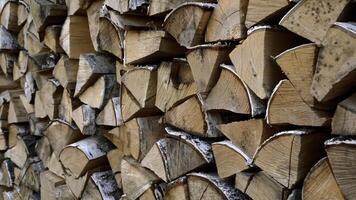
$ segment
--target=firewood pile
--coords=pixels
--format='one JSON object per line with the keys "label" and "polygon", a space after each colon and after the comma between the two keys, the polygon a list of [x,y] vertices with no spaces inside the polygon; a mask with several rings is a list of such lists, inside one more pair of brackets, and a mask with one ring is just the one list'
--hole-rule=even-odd
{"label": "firewood pile", "polygon": [[356,200],[356,2],[348,0],[0,0],[0,200],[204,200],[347,200]]}

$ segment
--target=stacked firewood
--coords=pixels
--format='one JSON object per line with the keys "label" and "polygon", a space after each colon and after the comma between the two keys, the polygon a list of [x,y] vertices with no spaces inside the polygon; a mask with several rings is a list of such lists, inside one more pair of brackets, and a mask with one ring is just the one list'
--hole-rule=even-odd
{"label": "stacked firewood", "polygon": [[356,27],[355,2],[348,0],[112,0],[0,0],[0,180],[0,200],[75,200],[125,200],[220,200],[275,200],[356,199]]}

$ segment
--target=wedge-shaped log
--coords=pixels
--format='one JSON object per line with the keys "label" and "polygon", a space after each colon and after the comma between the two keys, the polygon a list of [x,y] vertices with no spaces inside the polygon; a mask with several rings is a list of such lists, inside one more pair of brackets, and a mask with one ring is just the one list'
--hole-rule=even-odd
{"label": "wedge-shaped log", "polygon": [[72,99],[70,93],[71,92],[64,88],[61,101],[59,107],[58,114],[58,118],[67,122],[70,123],[73,121],[72,116],[73,111],[73,107],[76,107],[79,101],[76,99]]}
{"label": "wedge-shaped log", "polygon": [[220,0],[214,10],[209,20],[206,31],[205,36],[205,41],[208,42],[224,41],[229,40],[239,40],[245,38],[247,30],[245,26],[245,21],[247,9],[248,1],[246,0],[236,0],[238,1],[230,0]]}
{"label": "wedge-shaped log", "polygon": [[114,58],[108,56],[103,54],[93,53],[89,53],[91,54],[82,54],[80,57],[79,64],[79,68],[77,74],[77,81],[74,96],[77,97],[83,92],[98,79],[101,75],[106,74],[114,74],[115,72],[115,62]]}
{"label": "wedge-shaped log", "polygon": [[65,184],[65,183],[64,179],[49,171],[48,170],[40,174],[41,186],[42,184],[41,189],[40,194],[41,192],[41,198],[44,198],[50,200],[55,200],[56,198],[54,191],[55,191],[55,188]]}
{"label": "wedge-shaped log", "polygon": [[[293,130],[289,131],[281,132],[273,136],[264,142],[257,151],[254,157],[253,163],[262,169],[265,173],[269,175],[285,187],[292,189],[305,178],[310,169],[321,157],[323,153],[323,143],[325,138],[325,134],[319,131],[305,130]],[[308,153],[313,151],[313,154]]]}
{"label": "wedge-shaped log", "polygon": [[351,91],[355,87],[356,71],[356,66],[351,63],[356,63],[356,25],[352,23],[341,23],[337,22],[331,27],[322,43],[323,48],[320,50],[312,86],[311,92],[316,99],[323,102],[330,100],[339,96],[344,95]]}
{"label": "wedge-shaped log", "polygon": [[247,155],[238,147],[232,144],[231,141],[225,140],[225,141],[213,143],[212,146],[213,153],[216,164],[218,174],[220,178],[226,178],[234,175],[239,172],[240,172],[248,169],[252,167],[248,164],[251,160],[251,158]]}
{"label": "wedge-shaped log", "polygon": [[249,198],[229,184],[220,179],[216,174],[198,173],[192,173],[187,175],[189,191],[190,200],[206,200],[210,199],[223,200],[229,200],[238,199],[245,200],[249,199]]}
{"label": "wedge-shaped log", "polygon": [[8,116],[7,121],[8,119],[8,123],[21,123],[26,122],[28,121],[26,108],[24,106],[19,96],[15,97],[13,97],[10,101]]}
{"label": "wedge-shaped log", "polygon": [[[141,163],[142,166],[147,168],[154,172],[156,175],[166,182],[171,181],[191,171],[199,168],[212,162],[213,158],[210,144],[198,139],[191,136],[183,132],[175,131],[167,127],[167,132],[172,136],[160,140],[156,142],[156,143],[147,154]],[[184,157],[184,155],[191,155],[188,157]]]}
{"label": "wedge-shaped log", "polygon": [[[209,3],[213,3],[216,1],[212,0],[174,0],[167,2],[169,1],[161,0],[152,0],[151,2],[150,0],[150,5],[148,9],[148,14],[151,16],[163,16],[175,8],[176,8],[184,3],[195,2]],[[112,0],[107,0],[110,1],[114,1]]]}
{"label": "wedge-shaped log", "polygon": [[[178,44],[175,40],[164,31],[142,31],[132,30],[126,32],[124,54],[125,54],[124,63],[127,64],[139,64],[155,62],[161,60],[165,58],[177,57],[185,54],[184,53],[185,49]],[[137,49],[142,49],[138,52]]]}
{"label": "wedge-shaped log", "polygon": [[122,38],[123,34],[123,30],[120,29],[115,27],[108,19],[104,18],[100,18],[99,23],[99,31],[97,40],[98,40],[99,47],[98,48],[102,51],[104,51],[110,53],[114,55],[121,60],[123,59],[123,43]]}
{"label": "wedge-shaped log", "polygon": [[153,184],[158,183],[160,179],[152,172],[149,170],[143,167],[137,162],[127,157],[127,158],[123,159],[121,163],[122,177],[122,181],[123,191],[126,195],[128,199],[136,199],[141,196],[144,192],[153,186]]}
{"label": "wedge-shaped log", "polygon": [[312,108],[307,104],[303,100],[299,95],[297,91],[289,80],[282,80],[276,87],[268,103],[267,114],[267,123],[271,125],[282,125],[287,124],[303,126],[312,126],[316,127],[321,126],[329,126],[331,121],[331,117],[330,113]]}
{"label": "wedge-shaped log", "polygon": [[92,136],[74,143],[67,146],[61,151],[59,158],[67,173],[69,173],[77,178],[85,174],[87,171],[108,163],[106,156],[107,153],[115,147],[111,144],[108,140],[101,136]]}
{"label": "wedge-shaped log", "polygon": [[61,34],[60,37],[60,44],[70,59],[79,59],[80,55],[86,53],[94,52],[93,44],[92,43],[90,38],[90,34],[89,30],[88,21],[87,17],[83,16],[68,16],[62,28]]}
{"label": "wedge-shaped log", "polygon": [[5,157],[6,158],[10,158],[13,163],[20,168],[26,167],[25,166],[26,162],[28,158],[34,155],[35,141],[35,140],[34,136],[26,136],[22,138],[20,137],[19,136],[15,146],[12,148],[6,151],[4,155]]}
{"label": "wedge-shaped log", "polygon": [[18,19],[17,12],[19,3],[15,1],[4,1],[6,2],[4,6],[4,7],[1,8],[1,21],[0,19],[1,25],[2,25],[8,30],[10,31],[17,32],[20,30],[20,26],[18,26]]}
{"label": "wedge-shaped log", "polygon": [[284,51],[301,43],[302,42],[300,38],[289,32],[277,28],[273,28],[269,26],[258,26],[250,31],[246,40],[240,45],[238,45],[230,55],[230,58],[234,65],[237,73],[240,77],[259,98],[266,99],[270,96],[274,87],[283,76],[281,71],[277,64],[271,59],[271,56],[275,56]]}
{"label": "wedge-shaped log", "polygon": [[95,123],[96,114],[94,109],[88,105],[82,104],[84,105],[79,106],[77,109],[72,112],[72,118],[73,120],[76,124],[83,135],[95,135],[96,131],[97,131]]}
{"label": "wedge-shaped log", "polygon": [[341,0],[336,4],[331,0],[322,1],[314,0],[301,0],[298,4],[293,7],[282,19],[279,23],[281,25],[293,32],[318,44],[321,44],[326,35],[328,30],[332,24],[336,22],[345,7],[351,0]]}
{"label": "wedge-shaped log", "polygon": [[207,94],[212,88],[218,80],[220,71],[219,67],[220,65],[228,62],[228,54],[232,51],[232,47],[224,45],[218,44],[209,45],[202,45],[195,47],[189,51],[187,55],[187,59],[192,71],[193,76],[198,88],[199,93]]}
{"label": "wedge-shaped log", "polygon": [[0,44],[0,50],[11,51],[17,51],[20,47],[17,41],[15,36],[7,30],[4,26],[0,25],[0,37],[1,35]]}
{"label": "wedge-shaped log", "polygon": [[205,101],[204,100],[205,105],[204,106],[207,111],[226,111],[238,114],[252,115],[253,117],[265,114],[265,106],[264,102],[255,95],[243,82],[240,78],[235,71],[234,66],[226,65],[221,65],[221,73],[219,78],[216,84],[210,92]]}
{"label": "wedge-shaped log", "polygon": [[[205,32],[209,19],[214,8],[216,4],[211,4],[197,3],[191,2],[193,3],[186,3],[182,4],[169,13],[166,18],[164,22],[164,26],[165,30],[173,36],[181,46],[190,47],[202,44],[204,41]],[[192,14],[186,14],[190,12]]]}
{"label": "wedge-shaped log", "polygon": [[184,60],[176,59],[171,62],[162,62],[158,69],[157,76],[157,83],[156,100],[155,104],[157,108],[164,112],[168,111],[171,107],[181,102],[194,95],[197,91],[197,87],[194,80],[189,64]]}
{"label": "wedge-shaped log", "polygon": [[31,190],[35,192],[40,192],[41,183],[40,182],[40,173],[44,172],[46,169],[46,168],[43,164],[43,162],[36,157],[32,158],[30,158],[27,162],[25,166],[22,170],[20,176],[19,174],[20,180],[20,184],[23,186],[25,186]]}
{"label": "wedge-shaped log", "polygon": [[96,50],[94,51],[99,51],[99,41],[97,40],[99,33],[100,13],[102,10],[104,0],[100,0],[98,1],[93,1],[90,5],[86,11],[86,15],[88,16],[89,34],[90,38],[92,42],[93,48]]}
{"label": "wedge-shaped log", "polygon": [[62,27],[61,25],[51,25],[53,26],[48,26],[45,31],[44,38],[44,44],[54,52],[57,53],[64,53],[64,51],[60,45],[60,38]]}
{"label": "wedge-shaped log", "polygon": [[142,15],[145,15],[147,12],[147,8],[149,4],[149,1],[147,0],[123,0],[118,3],[117,1],[113,0],[105,0],[106,5],[121,13],[122,14]]}
{"label": "wedge-shaped log", "polygon": [[356,124],[354,123],[356,119],[356,93],[351,96],[338,104],[337,108],[332,120],[332,132],[333,134],[342,135],[356,135]]}
{"label": "wedge-shaped log", "polygon": [[235,187],[250,197],[255,200],[275,200],[273,199],[287,200],[288,196],[291,191],[266,174],[262,171],[256,173],[252,172],[241,172],[237,174],[235,178]]}
{"label": "wedge-shaped log", "polygon": [[302,193],[303,199],[307,200],[318,199],[338,199],[342,200],[344,198],[341,192],[333,174],[332,170],[327,158],[322,158],[310,171],[304,181]]}
{"label": "wedge-shaped log", "polygon": [[10,188],[14,186],[15,179],[14,168],[15,167],[13,163],[10,159],[6,159],[2,161],[1,166],[1,171],[2,175],[0,179],[0,184],[1,186],[5,186]]}
{"label": "wedge-shaped log", "polygon": [[59,81],[55,79],[52,79],[47,81],[40,91],[40,96],[43,108],[46,112],[48,117],[52,120],[58,117],[59,104],[60,104],[63,92],[63,88],[60,87],[60,85]]}
{"label": "wedge-shaped log", "polygon": [[0,64],[2,71],[6,76],[10,76],[13,75],[14,66],[17,64],[15,64],[17,61],[17,54],[4,52],[1,52],[0,55]]}
{"label": "wedge-shaped log", "polygon": [[203,104],[198,96],[194,96],[166,112],[164,118],[165,123],[195,135],[203,137],[218,137],[222,135],[219,132],[215,127],[215,125],[220,123],[221,121],[220,117],[213,113],[207,112],[203,110]]}
{"label": "wedge-shaped log", "polygon": [[117,148],[115,149],[114,149],[109,152],[108,152],[107,156],[111,169],[115,175],[116,178],[116,175],[121,173],[121,164],[124,157],[124,153],[121,149]]}
{"label": "wedge-shaped log", "polygon": [[88,8],[93,1],[94,0],[65,0],[66,5],[68,9],[68,15],[85,15]]}
{"label": "wedge-shaped log", "polygon": [[187,178],[184,176],[180,178],[179,178],[172,182],[168,184],[166,189],[165,196],[164,195],[165,200],[189,200],[189,191],[187,182]]}
{"label": "wedge-shaped log", "polygon": [[53,76],[59,81],[63,88],[65,88],[71,90],[75,89],[77,74],[79,66],[79,60],[75,59],[69,59],[67,56],[63,55],[57,63],[53,71]]}
{"label": "wedge-shaped log", "polygon": [[123,120],[121,110],[121,106],[120,97],[111,97],[113,98],[109,99],[107,103],[103,109],[98,115],[96,119],[96,124],[98,125],[111,126],[115,127],[123,125]]}
{"label": "wedge-shaped log", "polygon": [[50,143],[47,137],[45,136],[43,136],[37,143],[35,148],[36,154],[38,157],[42,162],[44,166],[48,166],[50,162],[51,158],[53,151],[52,153],[52,148]]}
{"label": "wedge-shaped log", "polygon": [[356,151],[356,141],[353,139],[349,139],[341,137],[337,138],[331,139],[325,142],[326,149],[327,155],[332,172],[341,191],[345,199],[353,199],[356,195],[356,190],[353,188],[356,188],[356,181],[354,175],[356,173],[354,168],[356,161],[355,153]]}

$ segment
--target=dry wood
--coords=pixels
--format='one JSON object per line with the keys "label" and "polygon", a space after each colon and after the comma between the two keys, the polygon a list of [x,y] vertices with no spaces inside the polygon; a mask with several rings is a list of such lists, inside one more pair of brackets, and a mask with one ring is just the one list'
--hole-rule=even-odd
{"label": "dry wood", "polygon": [[36,154],[43,163],[44,166],[48,166],[50,162],[52,153],[52,148],[50,143],[47,137],[45,136],[44,136],[37,142],[35,150],[36,150]]}
{"label": "dry wood", "polygon": [[93,172],[94,171],[89,171],[91,172],[88,172],[82,176],[78,178],[75,178],[74,176],[67,174],[66,173],[65,177],[66,184],[70,190],[77,199],[81,198],[82,195],[86,185],[88,179]]}
{"label": "dry wood", "polygon": [[343,138],[335,138],[325,142],[326,150],[328,159],[332,172],[341,191],[345,199],[351,199],[355,197],[356,189],[355,191],[356,186],[356,182],[354,176],[355,172],[354,163],[356,162],[355,155],[355,140],[351,139]]}
{"label": "dry wood", "polygon": [[46,112],[48,117],[52,120],[57,117],[58,117],[58,112],[59,106],[61,99],[61,95],[63,94],[63,90],[60,86],[60,84],[57,80],[53,79],[47,81],[40,91],[40,97],[42,104],[43,108]]}
{"label": "dry wood", "polygon": [[17,51],[19,49],[19,45],[17,41],[15,36],[4,27],[5,26],[0,25],[0,37],[1,35],[0,44],[0,50],[13,51]]}
{"label": "dry wood", "polygon": [[112,170],[115,175],[119,173],[121,173],[121,163],[124,156],[124,152],[121,149],[117,148],[115,149],[114,149],[109,152],[108,152],[107,156],[110,166]]}
{"label": "dry wood", "polygon": [[276,87],[273,92],[271,98],[269,99],[267,111],[267,123],[271,125],[284,125],[289,124],[303,126],[315,126],[313,127],[322,126],[329,126],[331,121],[331,117],[329,113],[325,111],[321,111],[311,107],[303,101],[303,99],[299,96],[298,92],[289,80],[282,80]]}
{"label": "dry wood", "polygon": [[19,123],[26,122],[27,120],[27,113],[25,108],[19,96],[11,98],[9,107],[8,118],[8,123]]}
{"label": "dry wood", "polygon": [[3,8],[2,6],[1,13],[1,25],[3,25],[6,29],[10,31],[17,32],[21,29],[20,28],[18,25],[18,18],[17,14],[18,10],[18,2],[14,1],[7,1],[7,2]]}
{"label": "dry wood", "polygon": [[0,54],[0,63],[2,71],[7,76],[11,76],[13,74],[13,70],[14,66],[17,61],[17,55],[12,53],[7,53],[3,52],[1,53]]}
{"label": "dry wood", "polygon": [[29,15],[29,5],[23,1],[21,0],[20,0],[18,5],[17,16],[17,22],[18,26],[24,25],[27,21],[27,19]]}
{"label": "dry wood", "polygon": [[41,183],[40,182],[40,173],[44,172],[46,170],[44,164],[43,166],[43,162],[38,159],[40,158],[35,157],[34,158],[30,158],[23,169],[22,170],[20,177],[21,177],[21,182],[19,183],[23,186],[25,186],[31,190],[35,192],[40,192]]}
{"label": "dry wood", "polygon": [[338,186],[327,158],[323,158],[312,168],[307,176],[304,181],[303,190],[303,199],[307,200],[318,199],[322,200],[331,199],[338,199],[342,200],[344,198]]}
{"label": "dry wood", "polygon": [[88,8],[92,2],[92,0],[65,0],[67,8],[68,8],[68,15],[82,15],[86,14],[86,9],[88,9]]}
{"label": "dry wood", "polygon": [[188,200],[189,198],[189,190],[186,177],[184,176],[168,184],[166,190],[164,197],[164,200]]}
{"label": "dry wood", "polygon": [[145,12],[147,12],[148,2],[149,4],[148,0],[123,0],[118,3],[114,0],[105,0],[106,5],[121,13],[122,14],[129,14],[144,15]]}
{"label": "dry wood", "polygon": [[40,97],[40,91],[36,91],[35,100],[35,117],[38,118],[44,118],[48,115],[47,114],[45,110],[42,105],[43,105]]}
{"label": "dry wood", "polygon": [[99,29],[98,36],[97,41],[98,39],[98,49],[110,53],[114,55],[121,60],[123,59],[123,43],[122,39],[123,31],[115,27],[108,19],[104,18],[100,18],[99,25]]}
{"label": "dry wood", "polygon": [[59,177],[53,173],[49,171],[47,171],[42,173],[41,174],[41,183],[43,184],[41,188],[41,198],[50,200],[54,200],[58,199],[53,195],[55,194],[54,192],[55,188],[65,184],[65,182],[63,178]]}
{"label": "dry wood", "polygon": [[77,109],[72,112],[72,118],[78,127],[80,131],[83,135],[95,135],[97,130],[95,124],[95,122],[96,114],[94,109],[87,105],[84,104],[80,106]]}
{"label": "dry wood", "polygon": [[2,176],[0,178],[0,185],[4,186],[9,187],[9,188],[14,186],[15,177],[14,170],[14,165],[10,159],[6,159],[2,161],[1,166],[1,172]]}
{"label": "dry wood", "polygon": [[98,115],[96,119],[96,123],[97,125],[114,126],[114,127],[123,125],[123,120],[122,116],[121,109],[120,97],[111,97],[113,98],[109,99],[107,103],[100,113]]}
{"label": "dry wood", "polygon": [[71,90],[75,88],[76,81],[78,68],[79,68],[79,60],[75,59],[70,59],[66,56],[62,56],[58,62],[57,63],[53,71],[53,75],[60,83],[62,87]]}
{"label": "dry wood", "polygon": [[335,113],[333,117],[332,124],[332,132],[333,134],[342,135],[355,135],[356,133],[356,124],[354,123],[356,119],[356,94],[354,94],[345,100],[339,103]]}
{"label": "dry wood", "polygon": [[48,47],[53,51],[57,53],[63,53],[64,51],[60,45],[60,38],[62,27],[61,25],[51,25],[53,26],[48,26],[45,31],[44,40],[44,44]]}
{"label": "dry wood", "polygon": [[[307,130],[294,130],[290,131],[286,131],[278,133],[267,140],[261,145],[254,156],[253,163],[261,168],[265,173],[269,175],[285,187],[292,189],[305,178],[310,169],[321,157],[323,153],[322,150],[323,146],[322,146],[325,136],[322,132]],[[307,153],[309,152],[313,152],[313,154]]]}
{"label": "dry wood", "polygon": [[97,39],[99,34],[99,22],[101,9],[103,5],[104,1],[105,0],[99,0],[97,1],[93,1],[89,7],[88,7],[86,15],[88,16],[87,19],[88,19],[89,31],[87,35],[88,37],[89,35],[92,42],[93,48],[97,51],[99,51],[99,44]]}
{"label": "dry wood", "polygon": [[52,154],[50,160],[47,167],[49,170],[58,176],[62,178],[65,178],[65,173],[63,167],[60,162],[57,156],[53,153]]}
{"label": "dry wood", "polygon": [[6,151],[8,148],[8,133],[1,128],[4,128],[8,126],[8,125],[6,121],[7,120],[0,120],[1,125],[0,128],[1,126],[0,133],[0,150],[2,151]]}
{"label": "dry wood", "polygon": [[311,91],[314,97],[319,101],[324,102],[353,91],[351,90],[355,87],[356,67],[351,63],[355,63],[356,53],[355,49],[356,41],[356,25],[353,23],[336,23],[328,31],[325,38],[322,43],[323,48],[320,50],[316,68]]}
{"label": "dry wood", "polygon": [[16,145],[18,138],[17,140],[17,136],[23,137],[29,135],[30,133],[27,126],[22,124],[11,124],[8,128],[9,133],[8,134],[8,144],[10,148],[14,147]]}
{"label": "dry wood", "polygon": [[21,168],[23,168],[24,167],[29,156],[34,153],[34,149],[35,141],[34,137],[30,136],[29,136],[21,138],[19,136],[15,146],[5,152],[5,156],[6,158],[10,158],[13,163],[17,166]]}
{"label": "dry wood", "polygon": [[186,3],[182,4],[169,13],[166,18],[164,22],[164,26],[165,30],[175,38],[179,44],[186,47],[190,47],[202,44],[204,41],[205,31],[210,17],[213,10],[215,6],[214,4],[210,4],[196,3]]}

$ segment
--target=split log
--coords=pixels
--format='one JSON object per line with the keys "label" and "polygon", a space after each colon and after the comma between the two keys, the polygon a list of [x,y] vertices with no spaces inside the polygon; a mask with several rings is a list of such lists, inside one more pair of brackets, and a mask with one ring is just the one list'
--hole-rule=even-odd
{"label": "split log", "polygon": [[91,54],[81,54],[79,62],[79,66],[77,74],[77,79],[75,91],[74,96],[77,97],[83,92],[98,79],[101,75],[108,74],[114,74],[115,72],[115,62],[113,58],[105,55],[103,54],[93,53],[89,53]]}
{"label": "split log", "polygon": [[355,63],[356,53],[355,47],[356,45],[356,25],[352,23],[336,23],[328,31],[325,38],[322,43],[323,48],[320,50],[311,91],[312,95],[319,101],[324,102],[348,93],[351,92],[355,85],[356,67],[351,63]]}
{"label": "split log", "polygon": [[27,122],[27,113],[25,108],[19,96],[15,97],[13,97],[10,101],[8,116],[8,123],[20,123]]}
{"label": "split log", "polygon": [[[181,46],[190,47],[200,45],[204,42],[205,31],[210,17],[213,10],[215,6],[215,4],[200,3],[196,3],[184,3],[177,7],[166,16],[164,23],[164,29],[171,35],[172,35]],[[193,14],[186,14],[191,13]]]}
{"label": "split log", "polygon": [[62,56],[58,62],[57,63],[53,71],[53,75],[60,83],[62,87],[71,90],[75,88],[76,81],[78,69],[79,67],[79,60],[74,59],[70,59],[66,56]]}
{"label": "split log", "polygon": [[281,20],[279,23],[281,25],[293,32],[318,44],[321,44],[326,35],[328,30],[332,24],[336,22],[339,17],[347,4],[351,1],[349,0],[342,0],[335,4],[335,2],[331,0],[321,2],[317,0],[301,0],[298,4],[293,7]]}
{"label": "split log", "polygon": [[27,162],[24,168],[23,168],[20,177],[21,175],[21,180],[20,185],[25,186],[31,190],[35,192],[40,192],[41,183],[40,182],[40,173],[44,172],[45,170],[45,166],[44,166],[42,161],[37,157],[34,157],[27,161]]}
{"label": "split log", "polygon": [[[323,148],[322,144],[326,135],[322,132],[307,130],[293,130],[289,131],[281,132],[271,137],[262,144],[256,152],[253,159],[253,163],[261,168],[265,173],[269,175],[285,187],[292,189],[305,178],[311,167],[321,158],[323,153],[322,148]],[[313,154],[307,153],[309,152],[313,152]]]}
{"label": "split log", "polygon": [[43,105],[40,97],[40,91],[36,91],[35,98],[35,106],[34,104],[35,110],[35,117],[38,118],[44,118],[48,115],[47,114],[44,108],[43,109]]}
{"label": "split log", "polygon": [[72,123],[73,119],[72,118],[73,108],[75,108],[79,105],[79,101],[75,99],[72,99],[70,93],[67,89],[64,89],[63,92],[62,97],[58,110],[58,118],[69,123]]}
{"label": "split log", "polygon": [[72,118],[75,123],[76,124],[83,135],[95,135],[97,130],[95,124],[95,122],[96,114],[94,109],[87,105],[84,104],[82,105],[72,112]]}
{"label": "split log", "polygon": [[7,131],[1,130],[9,125],[7,124],[6,120],[0,120],[1,125],[0,128],[1,126],[0,133],[0,150],[2,151],[6,151],[8,148],[8,138],[7,134],[9,133],[5,132]]}
{"label": "split log", "polygon": [[206,31],[205,36],[205,42],[213,42],[231,40],[240,40],[246,37],[247,30],[245,26],[245,21],[248,3],[248,0],[240,0],[236,1],[230,0],[220,0],[214,10],[209,20]]}
{"label": "split log", "polygon": [[197,87],[195,83],[189,64],[184,60],[176,59],[171,62],[162,62],[158,69],[157,76],[157,86],[155,106],[163,112],[167,111],[173,106],[180,103],[190,97],[194,95],[197,91]]}
{"label": "split log", "polygon": [[0,37],[1,35],[0,44],[0,50],[5,51],[18,51],[18,50],[20,47],[16,39],[15,35],[14,35],[5,28],[4,26],[0,25]]}
{"label": "split log", "polygon": [[195,135],[203,137],[218,137],[222,135],[220,133],[215,127],[216,124],[220,124],[221,120],[220,117],[213,113],[205,112],[203,109],[203,104],[198,96],[193,96],[184,102],[171,109],[165,113],[164,120],[165,123],[177,128],[181,129]]}
{"label": "split log", "polygon": [[121,163],[124,156],[124,152],[121,149],[118,148],[114,149],[109,152],[108,151],[107,158],[110,165],[111,169],[115,175],[116,177],[116,174],[120,174],[121,172]]}
{"label": "split log", "polygon": [[148,0],[123,0],[118,3],[114,0],[105,0],[106,5],[107,5],[115,10],[116,10],[122,14],[143,15],[145,15],[149,2]]}
{"label": "split log", "polygon": [[17,61],[17,55],[12,53],[1,52],[0,55],[0,65],[3,73],[7,76],[11,76],[13,73],[14,66]]}
{"label": "split log", "polygon": [[153,16],[163,16],[173,9],[178,7],[178,6],[183,4],[184,3],[193,2],[212,3],[216,1],[212,0],[175,0],[171,1],[159,0],[152,0],[151,2],[150,0],[150,5],[148,9],[148,15]]}
{"label": "split log", "polygon": [[121,60],[123,59],[123,37],[122,39],[123,33],[119,33],[120,31],[122,32],[124,31],[120,30],[113,25],[108,19],[104,18],[100,18],[99,23],[99,27],[98,36],[97,41],[98,39],[98,49],[112,54],[114,55]]}
{"label": "split log", "polygon": [[124,158],[121,163],[122,177],[122,181],[123,191],[128,199],[136,199],[142,195],[145,191],[152,187],[152,185],[156,183],[160,180],[154,173],[147,169],[141,166],[140,165],[140,164],[129,158]]}
{"label": "split log", "polygon": [[[180,56],[184,54],[185,49],[177,44],[175,40],[164,31],[137,31],[131,30],[126,32],[124,54],[125,55],[124,62],[126,64],[137,64],[150,63],[158,61],[163,59]],[[137,49],[142,49],[138,52]]]}
{"label": "split log", "polygon": [[14,1],[6,1],[6,3],[4,7],[2,7],[1,12],[1,25],[3,25],[6,29],[10,31],[17,32],[21,29],[20,28],[18,25],[18,19],[17,15],[18,11],[18,2]]}
{"label": "split log", "polygon": [[337,138],[331,139],[325,142],[325,147],[327,154],[328,160],[332,170],[332,172],[336,180],[337,184],[341,191],[345,199],[353,199],[356,195],[356,182],[353,174],[356,174],[354,166],[356,161],[355,156],[356,147],[355,145],[356,143],[354,139],[349,139],[340,137],[342,138]]}
{"label": "split log", "polygon": [[35,142],[35,138],[32,136],[27,136],[22,138],[18,137],[18,139],[15,146],[5,152],[5,156],[6,158],[10,158],[13,163],[17,166],[21,168],[23,168],[25,165],[27,160],[30,156],[34,154]]}
{"label": "split log", "polygon": [[47,137],[45,136],[43,136],[37,143],[35,148],[36,152],[36,154],[43,163],[44,166],[48,167],[49,164],[51,159],[52,152],[52,148],[50,143]]}
{"label": "split log", "polygon": [[67,8],[68,8],[68,15],[85,15],[88,8],[93,1],[91,0],[65,0]]}
{"label": "split log", "polygon": [[107,103],[100,113],[98,115],[96,119],[96,124],[98,125],[111,126],[115,127],[120,126],[124,124],[123,121],[121,110],[121,108],[120,97],[111,97],[113,98],[109,99]]}
{"label": "split log", "polygon": [[48,26],[45,31],[44,38],[43,40],[45,45],[50,48],[53,52],[58,53],[63,53],[64,51],[61,46],[60,43],[60,38],[62,27],[61,25],[51,25],[53,26]]}
{"label": "split log", "polygon": [[81,54],[87,53],[94,52],[94,48],[89,35],[90,31],[89,32],[88,18],[84,16],[68,16],[62,28],[62,30],[60,36],[60,44],[64,51],[65,51],[69,58],[74,59],[78,59]]}
{"label": "split log", "polygon": [[287,124],[303,126],[312,126],[316,127],[321,126],[329,126],[331,121],[331,117],[329,113],[325,111],[321,111],[314,108],[309,107],[309,105],[305,103],[296,90],[290,81],[286,80],[282,80],[276,87],[273,92],[270,99],[269,99],[266,117],[267,117],[267,123],[271,125],[285,125]]}
{"label": "split log", "polygon": [[187,57],[188,62],[191,68],[193,76],[198,88],[198,92],[205,94],[209,92],[218,80],[220,71],[219,70],[219,66],[222,64],[228,64],[228,55],[232,49],[230,46],[216,44],[214,45],[203,45],[195,47],[188,52]]}
{"label": "split log", "polygon": [[206,200],[210,199],[223,200],[231,200],[236,199],[247,200],[248,198],[243,194],[229,184],[218,178],[218,176],[214,174],[196,173],[188,174],[188,183],[190,198],[190,200]]}
{"label": "split log", "polygon": [[[262,99],[267,99],[271,94],[274,87],[283,76],[279,67],[273,61],[270,57],[275,56],[289,48],[299,45],[302,41],[302,39],[297,37],[292,33],[268,26],[258,26],[250,31],[246,40],[235,48],[230,55],[230,57],[236,69],[237,74],[258,97]],[[254,48],[254,52],[250,50]]]}
{"label": "split log", "polygon": [[40,96],[43,108],[46,112],[48,117],[52,120],[57,117],[58,117],[58,113],[59,105],[61,101],[61,95],[63,94],[63,90],[60,86],[60,82],[54,79],[52,79],[47,81],[40,91]]}
{"label": "split log", "polygon": [[219,78],[216,84],[210,92],[205,101],[204,108],[208,111],[226,111],[238,114],[252,115],[253,118],[259,115],[263,115],[265,112],[265,107],[264,102],[255,95],[242,81],[238,75],[237,75],[233,66],[221,65],[221,73]]}
{"label": "split log", "polygon": [[18,139],[18,136],[23,137],[28,136],[30,133],[28,127],[28,126],[20,124],[11,124],[8,128],[8,142],[9,148],[10,148],[14,147],[17,143]]}
{"label": "split log", "polygon": [[90,171],[80,177],[76,178],[74,176],[67,174],[65,176],[65,180],[66,184],[70,190],[77,199],[79,199],[81,198],[85,188],[87,182],[90,176],[93,172],[94,171]]}
{"label": "split log", "polygon": [[212,146],[213,153],[216,164],[217,171],[220,178],[226,178],[234,175],[239,172],[247,170],[248,169],[252,167],[248,164],[251,160],[251,158],[247,155],[238,147],[232,144],[231,141],[225,140],[225,141],[213,143]]}
{"label": "split log", "polygon": [[180,178],[179,178],[172,182],[167,185],[166,191],[164,196],[164,200],[189,200],[189,190],[187,182],[187,178],[184,176]]}
{"label": "split log", "polygon": [[309,173],[306,177],[304,181],[303,188],[303,199],[307,200],[318,199],[344,199],[342,194],[336,181],[329,163],[327,158],[323,158],[311,169]]}
{"label": "split log", "polygon": [[55,154],[56,153],[52,153],[50,160],[47,167],[49,170],[58,176],[62,178],[65,178],[65,173],[63,167],[58,158]]}
{"label": "split log", "polygon": [[[159,177],[166,182],[171,181],[191,171],[199,168],[212,162],[213,158],[211,151],[211,145],[203,141],[193,137],[183,132],[174,131],[170,129],[166,129],[171,136],[160,140],[156,142],[156,143],[147,154],[141,163],[142,166],[147,168],[154,172]],[[188,157],[184,157],[184,155],[191,155]]]}
{"label": "split log", "polygon": [[1,171],[0,184],[1,186],[5,186],[10,188],[14,186],[15,177],[14,170],[14,165],[10,159],[6,159],[2,161],[1,166]]}
{"label": "split log", "polygon": [[342,135],[355,135],[356,133],[356,124],[354,123],[356,119],[356,93],[351,96],[345,100],[339,103],[335,113],[333,117],[332,124],[332,132],[333,134]]}
{"label": "split log", "polygon": [[27,19],[29,15],[29,5],[23,1],[19,1],[17,13],[17,25],[20,26],[24,25],[27,21]]}
{"label": "split log", "polygon": [[289,199],[288,196],[291,191],[283,186],[271,177],[266,174],[262,171],[256,173],[242,172],[236,174],[235,187],[246,194],[250,197],[255,200],[272,200],[276,199],[285,200]]}
{"label": "split log", "polygon": [[104,165],[108,163],[106,156],[107,153],[114,148],[112,144],[107,140],[103,137],[99,136],[92,136],[77,142],[69,145],[62,150],[59,157],[61,162],[65,169],[66,173],[71,174],[77,178],[85,174],[89,170],[93,169],[99,166]]}
{"label": "split log", "polygon": [[40,178],[41,176],[41,181],[42,185],[41,190],[41,198],[51,200],[55,200],[57,199],[55,195],[55,188],[65,184],[65,180],[60,177],[49,171],[44,171],[46,172],[41,173]]}
{"label": "split log", "polygon": [[75,197],[74,196],[69,189],[67,185],[61,185],[57,187],[56,187],[54,191],[55,197],[58,199],[71,200],[75,200]]}

